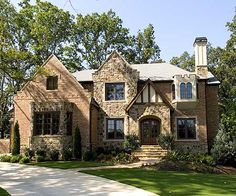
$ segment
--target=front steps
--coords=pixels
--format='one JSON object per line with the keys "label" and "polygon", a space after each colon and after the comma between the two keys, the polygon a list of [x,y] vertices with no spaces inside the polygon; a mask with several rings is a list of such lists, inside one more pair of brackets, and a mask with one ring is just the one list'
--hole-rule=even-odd
{"label": "front steps", "polygon": [[166,155],[168,151],[163,149],[158,145],[142,145],[139,149],[134,152],[133,151],[133,155],[137,157],[141,160],[157,160],[162,158]]}

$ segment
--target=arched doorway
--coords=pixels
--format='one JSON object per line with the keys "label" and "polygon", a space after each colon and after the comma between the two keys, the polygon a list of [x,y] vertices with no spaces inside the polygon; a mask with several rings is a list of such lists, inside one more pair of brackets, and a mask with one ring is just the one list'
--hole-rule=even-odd
{"label": "arched doorway", "polygon": [[155,118],[146,118],[140,121],[141,141],[141,144],[148,145],[152,145],[157,144],[157,138],[160,133],[160,120],[159,120]]}

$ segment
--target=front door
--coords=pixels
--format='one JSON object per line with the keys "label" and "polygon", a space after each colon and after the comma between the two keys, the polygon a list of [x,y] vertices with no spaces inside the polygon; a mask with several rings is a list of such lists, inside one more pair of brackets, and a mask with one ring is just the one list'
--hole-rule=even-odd
{"label": "front door", "polygon": [[145,119],[140,122],[141,133],[141,140],[142,144],[147,145],[153,145],[157,144],[157,137],[160,133],[160,121],[156,119]]}

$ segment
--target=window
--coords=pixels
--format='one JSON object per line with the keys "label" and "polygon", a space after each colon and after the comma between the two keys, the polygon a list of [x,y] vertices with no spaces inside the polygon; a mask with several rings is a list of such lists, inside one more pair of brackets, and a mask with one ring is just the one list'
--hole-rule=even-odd
{"label": "window", "polygon": [[47,82],[46,86],[46,89],[49,90],[56,90],[58,87],[58,76],[51,76],[47,77],[47,79],[46,84]]}
{"label": "window", "polygon": [[105,100],[124,100],[124,94],[125,84],[123,83],[108,83],[106,84],[105,85]]}
{"label": "window", "polygon": [[183,99],[192,99],[192,85],[189,81],[187,84],[183,83],[180,84],[180,98]]}
{"label": "window", "polygon": [[181,83],[180,86],[180,98],[183,99],[185,98],[185,83]]}
{"label": "window", "polygon": [[59,130],[60,114],[60,112],[35,112],[34,115],[34,135],[51,135],[58,134]]}
{"label": "window", "polygon": [[106,138],[109,139],[124,139],[124,119],[120,119],[116,118],[118,119],[106,119]]}
{"label": "window", "polygon": [[192,99],[192,85],[189,81],[187,84],[187,94],[186,98],[188,99]]}
{"label": "window", "polygon": [[196,119],[194,118],[178,118],[177,121],[177,139],[196,139]]}
{"label": "window", "polygon": [[172,84],[172,100],[176,99],[175,98],[175,84]]}

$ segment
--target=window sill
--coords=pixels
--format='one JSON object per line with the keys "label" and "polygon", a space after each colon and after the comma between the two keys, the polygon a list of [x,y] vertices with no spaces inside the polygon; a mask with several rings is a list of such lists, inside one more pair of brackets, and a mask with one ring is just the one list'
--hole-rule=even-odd
{"label": "window sill", "polygon": [[125,140],[123,139],[104,139],[105,142],[123,142]]}
{"label": "window sill", "polygon": [[200,140],[197,138],[195,139],[177,139],[174,141],[179,142],[198,142]]}
{"label": "window sill", "polygon": [[104,102],[109,103],[125,103],[127,101],[125,100],[104,100]]}

